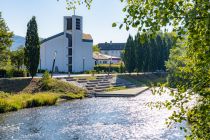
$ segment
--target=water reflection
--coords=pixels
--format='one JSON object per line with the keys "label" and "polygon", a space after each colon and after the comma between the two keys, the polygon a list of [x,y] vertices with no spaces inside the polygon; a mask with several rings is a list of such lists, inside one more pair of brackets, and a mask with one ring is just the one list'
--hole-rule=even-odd
{"label": "water reflection", "polygon": [[22,110],[20,111],[0,115],[0,139],[6,140],[9,139],[28,139],[39,140],[45,139],[49,140],[78,139],[86,140],[103,139],[121,139],[119,140],[128,139],[172,139],[170,140],[184,139],[184,133],[179,130],[178,125],[170,129],[164,124],[165,119],[169,116],[170,112],[167,110],[150,110],[145,104],[151,101],[159,100],[160,99],[154,96],[148,91],[134,98],[93,98],[68,102],[55,106]]}

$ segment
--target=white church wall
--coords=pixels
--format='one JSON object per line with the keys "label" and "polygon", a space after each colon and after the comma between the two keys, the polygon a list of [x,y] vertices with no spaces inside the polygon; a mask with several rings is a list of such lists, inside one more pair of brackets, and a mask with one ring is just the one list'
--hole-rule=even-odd
{"label": "white church wall", "polygon": [[67,60],[68,51],[66,45],[67,47],[67,39],[63,36],[65,35],[61,35],[61,36],[55,38],[41,44],[40,56],[41,60],[41,69],[45,69],[49,71],[51,71],[53,62],[54,54],[55,50],[56,52],[56,56],[55,67],[58,67],[59,72],[67,72],[68,70],[67,63],[68,65],[68,58]]}

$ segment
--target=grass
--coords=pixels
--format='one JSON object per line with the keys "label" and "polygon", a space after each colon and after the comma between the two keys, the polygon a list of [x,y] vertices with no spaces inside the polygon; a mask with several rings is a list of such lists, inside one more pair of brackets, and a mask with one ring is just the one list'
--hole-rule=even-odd
{"label": "grass", "polygon": [[25,108],[28,108],[41,106],[54,105],[56,102],[58,98],[58,94],[57,96],[56,94],[47,92],[48,93],[42,93],[32,94],[24,93],[12,95],[10,95],[7,93],[0,93],[0,113],[6,113],[4,112],[14,111]]}
{"label": "grass", "polygon": [[118,75],[119,78],[126,80],[138,86],[147,86],[158,85],[160,83],[165,83],[166,81],[166,75],[154,74],[141,74],[137,75]]}
{"label": "grass", "polygon": [[114,87],[113,86],[108,88],[105,90],[109,92],[110,91],[114,91],[128,89],[124,86]]}
{"label": "grass", "polygon": [[86,90],[82,89],[71,84],[60,80],[50,78],[49,75],[47,75],[40,79],[31,79],[27,78],[19,79],[1,79],[0,82],[1,86],[0,91],[0,113],[6,113],[4,112],[14,111],[25,108],[29,108],[41,106],[45,106],[52,105],[56,104],[56,103],[59,98],[68,100],[75,99],[80,99],[84,98],[86,94]]}

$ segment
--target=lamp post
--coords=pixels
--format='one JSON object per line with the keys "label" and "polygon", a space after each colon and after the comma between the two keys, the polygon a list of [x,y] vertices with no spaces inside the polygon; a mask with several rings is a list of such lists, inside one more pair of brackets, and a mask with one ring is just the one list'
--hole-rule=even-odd
{"label": "lamp post", "polygon": [[85,57],[83,57],[83,74],[85,71]]}
{"label": "lamp post", "polygon": [[53,77],[54,67],[56,58],[57,52],[58,51],[54,51],[54,56],[53,63],[52,67],[51,78]]}
{"label": "lamp post", "polygon": [[109,69],[108,76],[110,75],[111,67],[112,60],[112,56],[111,56],[109,65]]}

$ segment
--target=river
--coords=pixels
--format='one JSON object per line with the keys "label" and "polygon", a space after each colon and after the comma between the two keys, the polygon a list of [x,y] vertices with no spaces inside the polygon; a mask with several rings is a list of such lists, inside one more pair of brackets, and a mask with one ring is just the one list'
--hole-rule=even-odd
{"label": "river", "polygon": [[146,104],[151,101],[156,101],[161,100],[165,97],[159,97],[152,95],[150,91],[146,91],[138,96],[130,98],[89,98],[81,100],[76,100],[59,104],[55,106],[35,108],[31,109],[25,109],[15,112],[0,114],[0,139],[5,140],[15,139],[20,140],[78,140],[106,140],[117,139],[121,140],[128,139],[146,140],[153,139],[159,140],[163,139],[174,140],[184,139],[184,132],[180,131],[179,126],[181,124],[175,124],[173,127],[169,128],[164,124],[166,118],[170,115],[170,111],[163,109],[160,110],[156,109],[150,109]]}

